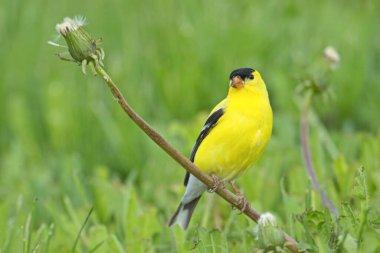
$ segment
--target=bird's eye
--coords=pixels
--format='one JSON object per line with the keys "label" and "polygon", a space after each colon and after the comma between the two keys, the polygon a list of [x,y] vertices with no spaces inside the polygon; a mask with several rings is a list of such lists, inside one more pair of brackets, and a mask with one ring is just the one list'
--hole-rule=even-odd
{"label": "bird's eye", "polygon": [[249,77],[249,79],[253,80],[254,79],[254,75],[252,73]]}

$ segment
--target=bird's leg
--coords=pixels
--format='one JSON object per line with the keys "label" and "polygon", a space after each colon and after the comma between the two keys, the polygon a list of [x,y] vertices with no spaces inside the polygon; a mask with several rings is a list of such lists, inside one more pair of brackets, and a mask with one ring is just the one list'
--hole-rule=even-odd
{"label": "bird's leg", "polygon": [[229,181],[230,184],[236,194],[236,195],[240,195],[241,197],[242,193],[241,192],[238,188],[234,183],[234,181],[230,180],[232,181]]}
{"label": "bird's leg", "polygon": [[213,193],[214,192],[220,187],[224,189],[226,186],[225,187],[225,183],[222,179],[221,181],[220,178],[213,173],[209,175],[211,176],[213,180],[213,184],[212,188],[211,188],[207,190],[209,193]]}
{"label": "bird's leg", "polygon": [[234,183],[235,182],[231,180],[229,182],[232,188],[236,194],[238,198],[238,205],[242,205],[242,208],[240,214],[244,213],[244,212],[249,204],[248,200],[245,197],[237,187]]}

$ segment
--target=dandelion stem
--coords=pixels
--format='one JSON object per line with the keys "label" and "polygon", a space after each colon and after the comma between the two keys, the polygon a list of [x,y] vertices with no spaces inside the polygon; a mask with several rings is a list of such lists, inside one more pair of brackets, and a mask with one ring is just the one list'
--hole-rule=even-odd
{"label": "dandelion stem", "polygon": [[323,205],[327,207],[331,213],[336,217],[340,216],[338,210],[322,188],[320,184],[316,175],[311,153],[309,142],[309,126],[308,119],[311,101],[313,94],[314,93],[310,92],[305,95],[300,124],[300,132],[301,144],[302,152],[305,163],[305,168],[308,175],[311,181],[312,186],[319,194],[322,201]]}

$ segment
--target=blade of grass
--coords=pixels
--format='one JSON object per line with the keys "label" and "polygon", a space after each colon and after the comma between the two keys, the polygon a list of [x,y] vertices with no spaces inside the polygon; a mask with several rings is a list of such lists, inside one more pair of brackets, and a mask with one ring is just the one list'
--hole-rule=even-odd
{"label": "blade of grass", "polygon": [[72,248],[72,253],[75,253],[76,248],[80,238],[82,232],[85,227],[85,226],[87,223],[93,211],[93,207],[92,206],[86,217],[78,233]]}

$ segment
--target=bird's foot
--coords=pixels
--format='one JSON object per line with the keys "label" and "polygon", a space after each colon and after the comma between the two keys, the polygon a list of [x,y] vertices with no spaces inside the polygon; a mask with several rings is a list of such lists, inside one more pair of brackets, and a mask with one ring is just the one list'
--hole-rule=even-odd
{"label": "bird's foot", "polygon": [[246,210],[248,206],[249,208],[249,203],[247,199],[244,195],[240,194],[238,194],[237,197],[238,197],[238,201],[237,204],[243,207],[240,210],[240,211],[239,215],[244,213]]}
{"label": "bird's foot", "polygon": [[238,201],[237,199],[236,205],[232,205],[232,209],[238,209],[236,208],[242,206],[242,208],[240,210],[239,215],[243,214],[247,209],[250,205],[246,197],[241,194],[237,194]]}
{"label": "bird's foot", "polygon": [[242,196],[243,196],[243,195],[236,185],[235,186],[234,181],[229,181],[230,184],[235,193],[235,194],[239,196],[239,195]]}
{"label": "bird's foot", "polygon": [[207,190],[209,193],[213,193],[220,187],[224,189],[226,186],[224,181],[222,180],[220,180],[220,178],[214,174],[209,175],[211,176],[213,180],[213,184],[212,188],[211,188]]}
{"label": "bird's foot", "polygon": [[243,214],[249,205],[249,203],[245,196],[244,196],[234,183],[233,181],[229,181],[230,184],[232,188],[236,194],[238,198],[237,205],[242,207],[239,214]]}

